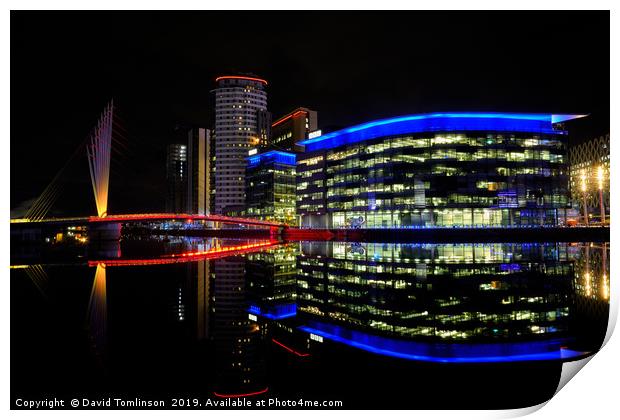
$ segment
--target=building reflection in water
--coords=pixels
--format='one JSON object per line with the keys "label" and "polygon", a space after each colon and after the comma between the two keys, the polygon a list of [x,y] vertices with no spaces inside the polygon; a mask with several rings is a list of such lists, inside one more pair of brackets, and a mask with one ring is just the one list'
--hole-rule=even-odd
{"label": "building reflection in water", "polygon": [[271,320],[283,319],[296,316],[296,272],[297,256],[299,252],[299,243],[291,243],[246,256],[246,263],[249,313],[259,315]]}
{"label": "building reflection in water", "polygon": [[333,242],[303,243],[298,261],[298,312],[302,330],[310,334],[310,338],[326,338],[381,354],[424,361],[457,362],[480,362],[559,359],[581,356],[581,352],[567,349],[574,342],[570,333],[575,273],[571,247],[566,244],[376,244]]}
{"label": "building reflection in water", "polygon": [[585,243],[571,245],[571,251],[575,264],[575,291],[578,296],[583,296],[596,301],[602,301],[609,302],[609,261],[610,251],[608,243]]}
{"label": "building reflection in water", "polygon": [[229,396],[252,395],[266,390],[265,365],[261,333],[259,324],[248,317],[246,278],[246,258],[241,256],[222,259],[213,261],[211,275],[212,291],[209,339],[214,346],[215,355],[214,362],[216,374],[216,383],[214,387],[214,394],[218,396]]}
{"label": "building reflection in water", "polygon": [[609,265],[610,249],[609,243],[582,243],[570,245],[571,259],[575,261],[573,308],[574,313],[572,326],[572,330],[586,341],[601,344],[607,331],[607,325],[609,317],[610,287]]}
{"label": "building reflection in water", "polygon": [[[213,260],[202,260],[186,264],[187,280],[179,283],[178,300],[174,309],[178,317],[179,322],[187,324],[189,329],[195,331],[195,337],[199,342],[206,343],[204,358],[207,372],[214,375],[209,380],[209,389],[218,397],[232,397],[257,394],[266,390],[265,354],[262,344],[263,333],[260,325],[248,317],[248,289],[246,279],[246,255]],[[223,246],[224,240],[210,238],[202,240],[193,237],[191,243],[182,245],[184,250],[204,251]]]}
{"label": "building reflection in water", "polygon": [[198,262],[188,264],[188,269],[190,277],[194,277],[193,273],[195,270],[196,286],[196,335],[199,340],[208,338],[209,334],[209,318],[210,312],[209,308],[210,296],[210,291],[211,265],[209,260],[196,261]]}
{"label": "building reflection in water", "polygon": [[[296,291],[296,260],[299,244],[287,244],[282,246],[242,256],[210,261],[202,261],[190,264],[192,276],[197,279],[196,288],[197,294],[196,304],[197,336],[208,340],[215,357],[209,363],[215,371],[215,382],[212,387],[214,395],[222,397],[232,397],[262,393],[268,390],[265,353],[268,341],[270,323],[295,316]],[[286,327],[287,332],[292,332],[292,328]]]}

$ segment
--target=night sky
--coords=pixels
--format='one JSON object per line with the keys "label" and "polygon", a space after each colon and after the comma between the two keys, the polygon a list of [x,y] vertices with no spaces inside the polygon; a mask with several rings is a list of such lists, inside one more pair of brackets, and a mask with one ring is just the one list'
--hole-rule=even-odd
{"label": "night sky", "polygon": [[[318,111],[319,127],[341,127],[379,118],[411,113],[445,111],[488,111],[588,113],[592,116],[574,128],[571,142],[609,132],[609,12],[189,12],[57,12],[11,12],[11,208],[19,208],[38,196],[87,135],[106,102],[114,98],[124,141],[113,157],[109,213],[164,210],[165,190],[165,146],[175,140],[175,127],[183,123],[211,126],[214,80],[217,75],[248,72],[269,80],[269,110],[277,117],[301,105]],[[95,214],[86,158],[78,155],[67,168],[62,192],[53,214],[78,215]]]}

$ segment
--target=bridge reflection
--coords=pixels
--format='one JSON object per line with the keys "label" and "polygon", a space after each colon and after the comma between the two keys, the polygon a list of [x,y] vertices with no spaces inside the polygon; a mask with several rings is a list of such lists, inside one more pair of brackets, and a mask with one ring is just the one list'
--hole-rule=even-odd
{"label": "bridge reflection", "polygon": [[87,261],[89,266],[98,266],[101,264],[112,267],[119,266],[138,266],[151,265],[174,264],[185,263],[210,259],[217,259],[250,252],[254,252],[259,250],[277,245],[280,242],[271,240],[264,240],[248,244],[224,246],[214,248],[203,251],[194,251],[184,252],[177,254],[164,255],[156,258],[138,258],[124,259],[120,258],[116,259],[96,260]]}

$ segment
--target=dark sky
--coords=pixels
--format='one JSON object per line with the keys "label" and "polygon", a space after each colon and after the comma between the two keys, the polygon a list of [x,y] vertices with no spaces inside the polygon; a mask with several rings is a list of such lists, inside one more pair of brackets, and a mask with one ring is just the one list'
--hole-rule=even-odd
{"label": "dark sky", "polygon": [[[570,113],[591,113],[590,121],[582,122],[573,132],[585,137],[609,132],[609,12],[228,12],[56,12],[11,12],[11,205],[13,209],[40,193],[90,131],[107,100],[114,97],[126,144],[114,156],[110,203],[110,213],[164,210],[165,146],[174,140],[174,126],[181,123],[209,125],[212,119],[212,91],[215,76],[237,72],[256,74],[269,80],[269,108],[276,117],[300,105],[319,111],[319,126],[345,126],[387,116],[421,112],[467,110]],[[94,201],[90,190],[86,158],[81,156],[69,165],[62,196],[54,209],[57,214],[94,214]]]}

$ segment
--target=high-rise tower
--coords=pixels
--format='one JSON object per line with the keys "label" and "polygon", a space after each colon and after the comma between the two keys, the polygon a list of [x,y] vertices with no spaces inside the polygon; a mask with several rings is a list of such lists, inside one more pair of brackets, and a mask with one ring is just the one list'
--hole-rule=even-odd
{"label": "high-rise tower", "polygon": [[169,144],[167,151],[166,178],[167,184],[166,207],[166,211],[170,213],[182,213],[186,212],[187,194],[187,146],[183,144]]}
{"label": "high-rise tower", "polygon": [[256,77],[238,76],[221,76],[216,79],[215,100],[215,205],[214,212],[218,214],[238,215],[245,210],[245,173],[246,159],[249,149],[258,146],[261,141],[261,131],[259,127],[259,114],[264,114],[267,110],[267,81]]}
{"label": "high-rise tower", "polygon": [[211,131],[205,128],[193,127],[188,132],[187,163],[187,184],[188,188],[187,197],[187,212],[191,214],[196,214],[203,215],[211,213],[210,199],[211,185]]}

